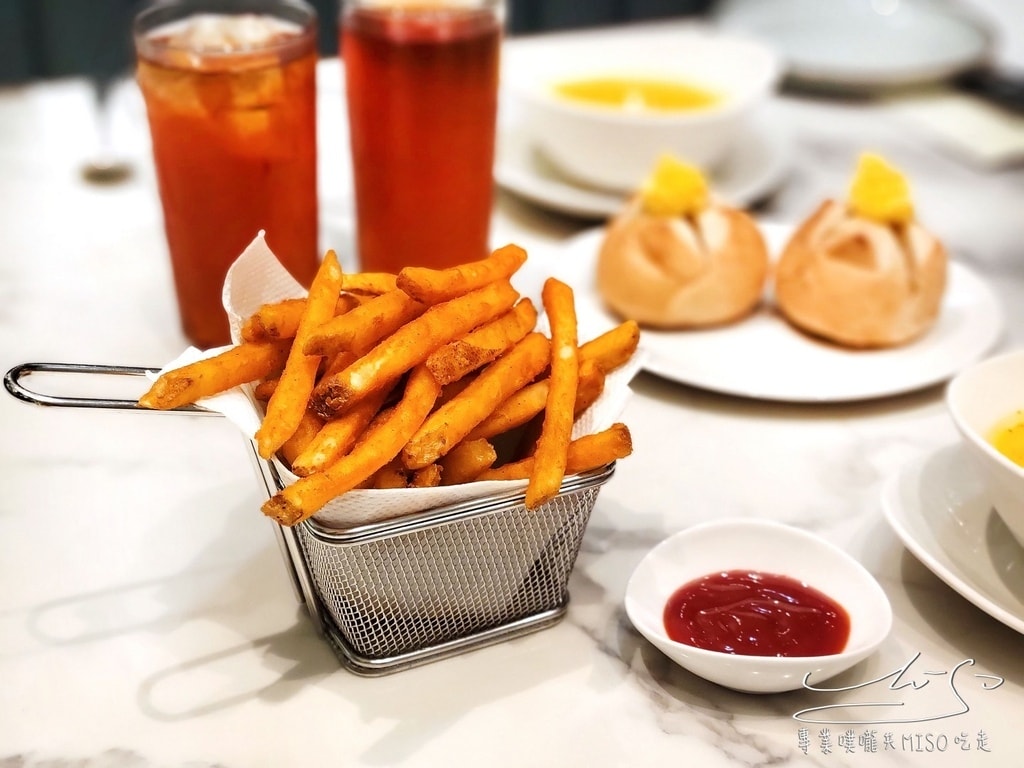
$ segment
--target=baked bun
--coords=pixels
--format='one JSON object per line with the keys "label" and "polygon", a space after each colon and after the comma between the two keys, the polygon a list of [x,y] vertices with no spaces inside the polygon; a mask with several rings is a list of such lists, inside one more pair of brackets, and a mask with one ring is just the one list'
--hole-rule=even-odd
{"label": "baked bun", "polygon": [[842,345],[859,348],[876,348],[900,345],[920,337],[937,319],[946,285],[947,255],[942,244],[913,219],[908,199],[901,198],[898,216],[891,197],[876,192],[862,194],[860,208],[872,214],[859,213],[856,194],[851,205],[828,200],[797,230],[781,254],[775,270],[775,301],[780,311],[795,327]]}
{"label": "baked bun", "polygon": [[690,217],[647,214],[639,201],[634,201],[627,210],[617,216],[610,225],[599,252],[597,271],[597,286],[607,305],[619,315],[649,327],[672,329],[712,326],[736,321],[750,313],[761,300],[768,269],[768,254],[762,235],[752,219],[744,212],[721,205],[710,205]]}

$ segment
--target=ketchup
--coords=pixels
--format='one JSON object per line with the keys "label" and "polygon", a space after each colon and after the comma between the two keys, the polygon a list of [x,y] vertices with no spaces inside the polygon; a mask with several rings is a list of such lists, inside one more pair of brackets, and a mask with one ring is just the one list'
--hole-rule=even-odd
{"label": "ketchup", "polygon": [[844,608],[823,593],[791,577],[742,570],[709,574],[690,582],[677,589],[667,602],[664,613],[665,629],[672,640],[703,649],[740,655],[798,657],[829,655],[843,650],[850,635],[850,619]]}

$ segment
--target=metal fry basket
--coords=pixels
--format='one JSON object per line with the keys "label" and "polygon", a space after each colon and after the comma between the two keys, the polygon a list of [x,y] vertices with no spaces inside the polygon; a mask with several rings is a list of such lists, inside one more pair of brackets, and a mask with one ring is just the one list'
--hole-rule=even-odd
{"label": "metal fry basket", "polygon": [[[613,475],[614,463],[587,473],[566,478],[557,496],[536,510],[526,510],[522,492],[480,498],[386,521],[342,529],[328,528],[312,518],[292,528],[273,526],[300,603],[304,604],[316,628],[350,671],[367,676],[394,672],[549,627],[563,618],[569,602],[568,583],[599,489]],[[19,380],[33,372],[140,376],[152,369],[117,366],[28,363],[10,369],[4,379],[6,389],[17,398],[40,405],[146,411],[131,400],[57,397],[28,390]],[[285,485],[274,463],[261,459],[250,441],[251,455],[269,498]]]}

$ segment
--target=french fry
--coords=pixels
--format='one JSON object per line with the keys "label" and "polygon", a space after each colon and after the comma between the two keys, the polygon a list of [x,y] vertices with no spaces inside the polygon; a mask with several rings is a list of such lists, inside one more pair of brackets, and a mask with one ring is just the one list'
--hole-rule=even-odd
{"label": "french fry", "polygon": [[253,390],[253,395],[255,399],[261,402],[268,402],[279,382],[279,378],[277,376],[265,379],[256,384]]}
{"label": "french fry", "polygon": [[266,343],[246,343],[231,348],[221,353],[163,373],[139,399],[138,403],[142,407],[161,410],[173,409],[225,391],[236,386],[274,375],[282,369],[288,356],[289,341],[284,340]]}
{"label": "french fry", "polygon": [[305,341],[313,331],[333,316],[339,290],[342,272],[334,251],[327,251],[310,287],[305,308],[279,382],[267,406],[263,421],[255,436],[260,456],[268,460],[296,430],[305,412],[321,360],[320,355],[308,355],[303,352]]}
{"label": "french fry", "polygon": [[291,463],[293,473],[300,476],[307,476],[324,469],[350,450],[380,410],[390,393],[390,388],[384,388],[357,403],[337,419],[327,421],[299,455]]}
{"label": "french fry", "polygon": [[440,391],[440,387],[425,366],[417,366],[409,376],[401,400],[394,406],[378,414],[362,438],[351,451],[320,472],[299,479],[279,492],[261,507],[265,514],[283,525],[294,525],[311,516],[329,501],[362,483],[390,461],[395,458],[429,413]]}
{"label": "french fry", "polygon": [[374,272],[361,272],[357,273],[347,273],[342,277],[341,290],[350,293],[369,295],[379,295],[396,290],[396,275],[390,273]]}
{"label": "french fry", "polygon": [[436,407],[439,407],[447,402],[465,390],[475,379],[478,374],[475,373],[465,376],[451,383],[442,386],[442,390],[437,403]]}
{"label": "french fry", "polygon": [[498,405],[544,370],[550,359],[550,343],[543,334],[533,331],[507,353],[488,366],[461,392],[431,414],[403,448],[402,461],[407,468],[416,469],[435,462],[464,438],[473,428],[487,417]]}
{"label": "french fry", "polygon": [[378,489],[395,489],[408,487],[409,480],[406,471],[399,460],[392,460],[373,475],[369,486]]}
{"label": "french fry", "polygon": [[290,465],[322,428],[324,424],[323,420],[311,410],[307,409],[303,414],[298,426],[295,431],[285,442],[279,450],[283,459]]}
{"label": "french fry", "polygon": [[579,364],[577,342],[577,327],[573,291],[568,285],[554,278],[547,278],[542,290],[542,300],[551,328],[549,389],[547,395],[543,420],[535,451],[535,461],[526,492],[526,505],[528,509],[536,508],[557,494],[563,479],[567,463],[567,449],[570,442],[579,373]]}
{"label": "french fry", "polygon": [[495,250],[485,259],[442,270],[419,267],[406,267],[397,275],[396,286],[410,296],[426,304],[433,304],[447,301],[494,282],[506,280],[519,269],[526,260],[526,252],[520,247],[510,244]]}
{"label": "french fry", "polygon": [[607,373],[619,367],[629,360],[638,347],[640,335],[638,324],[632,320],[628,320],[595,338],[581,345],[579,349],[580,360],[594,360]]}
{"label": "french fry", "polygon": [[[628,428],[623,423],[615,423],[606,430],[581,437],[570,442],[567,449],[566,468],[566,475],[577,474],[591,470],[627,456],[632,452],[632,440]],[[483,472],[475,478],[481,481],[527,479],[534,474],[537,457],[533,456]]]}
{"label": "french fry", "polygon": [[604,390],[606,375],[604,370],[593,360],[584,360],[580,362],[578,383],[573,410],[574,421],[585,411],[599,399]]}
{"label": "french fry", "polygon": [[442,485],[455,485],[473,481],[483,472],[488,469],[495,463],[497,456],[494,446],[486,439],[466,440],[459,443],[440,460]]}
{"label": "french fry", "polygon": [[323,371],[322,375],[329,376],[339,372],[356,360],[359,356],[349,351],[342,351],[329,358],[326,365],[322,366]]}
{"label": "french fry", "polygon": [[435,487],[441,484],[442,473],[442,469],[439,464],[433,463],[414,471],[408,487],[413,488],[422,488]]}
{"label": "french fry", "polygon": [[[526,386],[514,393],[497,407],[494,412],[472,430],[466,438],[470,440],[495,437],[525,424],[544,410],[550,381],[546,378]],[[583,361],[580,365],[578,390],[573,412],[575,419],[598,398],[603,390],[605,374],[594,361]]]}
{"label": "french fry", "polygon": [[395,332],[403,325],[423,313],[428,307],[398,289],[376,296],[349,312],[330,320],[314,331],[304,343],[303,351],[307,354],[334,355],[344,351],[353,351],[360,355],[381,339]]}
{"label": "french fry", "polygon": [[[240,331],[242,340],[252,342],[294,338],[297,331],[299,322],[306,305],[306,298],[294,298],[263,305],[245,321]],[[337,300],[334,312],[335,316],[344,314],[357,306],[358,302],[353,296],[340,295]]]}
{"label": "french fry", "polygon": [[340,373],[324,378],[314,390],[313,405],[322,417],[329,419],[357,400],[395,381],[407,371],[423,362],[434,350],[508,310],[518,298],[518,294],[507,281],[499,281],[446,302],[434,305],[418,317],[408,322]]}
{"label": "french fry", "polygon": [[425,363],[442,386],[459,380],[467,374],[491,362],[523,338],[534,328],[538,313],[529,299],[522,299],[507,313],[481,326],[464,337],[449,343],[432,353]]}

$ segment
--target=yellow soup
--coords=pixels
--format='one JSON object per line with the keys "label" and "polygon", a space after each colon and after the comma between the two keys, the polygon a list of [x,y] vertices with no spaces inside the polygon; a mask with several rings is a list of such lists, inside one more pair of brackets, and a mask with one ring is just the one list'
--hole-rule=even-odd
{"label": "yellow soup", "polygon": [[996,449],[1016,464],[1024,466],[1024,410],[1020,410],[998,423],[990,433],[989,440]]}
{"label": "yellow soup", "polygon": [[562,82],[555,86],[555,91],[561,98],[614,109],[645,110],[667,112],[705,109],[720,103],[722,97],[706,89],[680,81],[634,78],[599,77]]}

